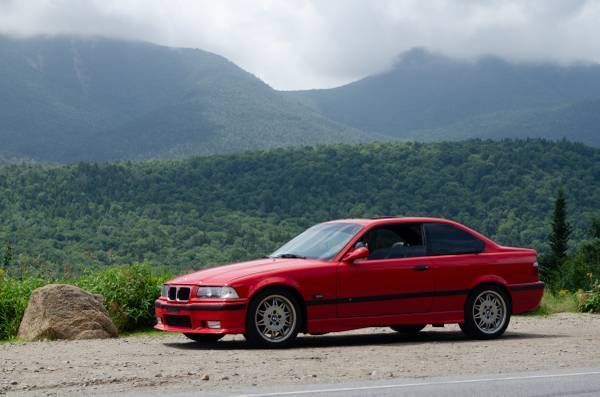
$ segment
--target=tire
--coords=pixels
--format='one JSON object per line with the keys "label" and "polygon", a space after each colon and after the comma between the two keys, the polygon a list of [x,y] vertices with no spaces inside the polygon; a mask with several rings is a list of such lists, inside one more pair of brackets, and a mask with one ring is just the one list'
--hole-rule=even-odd
{"label": "tire", "polygon": [[224,335],[212,334],[198,334],[184,333],[185,336],[190,339],[196,342],[208,344],[217,342],[219,340],[224,337]]}
{"label": "tire", "polygon": [[278,289],[271,289],[258,294],[251,302],[248,309],[246,323],[246,334],[244,335],[250,345],[259,347],[276,348],[289,346],[293,342],[302,326],[304,320],[300,304],[295,297],[286,290]]}
{"label": "tire", "polygon": [[512,310],[511,302],[506,293],[502,288],[492,285],[485,285],[475,289],[470,293],[465,306],[464,323],[458,325],[467,336],[478,339],[491,339],[499,337],[504,333],[509,324]]}
{"label": "tire", "polygon": [[404,334],[415,334],[421,331],[427,325],[398,325],[394,326],[389,327],[395,331]]}

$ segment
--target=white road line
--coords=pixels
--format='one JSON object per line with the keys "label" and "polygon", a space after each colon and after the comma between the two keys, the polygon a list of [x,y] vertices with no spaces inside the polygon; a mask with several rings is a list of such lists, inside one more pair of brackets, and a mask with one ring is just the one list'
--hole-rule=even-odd
{"label": "white road line", "polygon": [[536,375],[522,376],[487,378],[443,381],[398,384],[380,385],[356,387],[348,387],[321,389],[314,389],[294,391],[251,394],[244,394],[236,396],[238,397],[262,397],[283,396],[304,395],[324,393],[333,393],[351,391],[362,391],[386,389],[403,388],[428,386],[447,385],[473,383],[479,383],[499,381],[510,380],[523,380],[583,376],[596,375],[600,375],[600,371],[593,371],[589,372],[579,372],[559,374]]}

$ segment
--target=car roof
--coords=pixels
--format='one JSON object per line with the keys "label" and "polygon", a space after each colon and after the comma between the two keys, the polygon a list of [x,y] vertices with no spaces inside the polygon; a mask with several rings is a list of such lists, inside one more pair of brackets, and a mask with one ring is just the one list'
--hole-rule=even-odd
{"label": "car roof", "polygon": [[441,223],[453,225],[464,230],[468,230],[469,232],[485,242],[489,246],[496,247],[500,246],[488,237],[458,222],[442,218],[430,217],[380,217],[376,218],[355,218],[334,220],[324,223],[352,223],[359,224],[365,227],[370,227],[376,225],[382,225],[394,223]]}
{"label": "car roof", "polygon": [[397,222],[404,223],[443,223],[456,224],[456,222],[449,220],[441,218],[429,217],[377,217],[375,218],[353,218],[333,220],[325,223],[332,223],[341,222],[354,223],[359,224],[365,226],[369,225],[384,224],[392,222],[397,223]]}

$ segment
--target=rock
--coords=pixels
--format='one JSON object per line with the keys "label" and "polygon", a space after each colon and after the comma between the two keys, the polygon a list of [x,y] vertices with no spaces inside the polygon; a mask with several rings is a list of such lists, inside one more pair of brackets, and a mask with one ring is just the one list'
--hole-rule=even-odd
{"label": "rock", "polygon": [[54,339],[65,339],[69,340],[80,339],[108,338],[117,336],[117,331],[101,301],[96,295],[91,294],[80,288],[70,285],[52,284],[36,289],[32,293],[18,332],[18,337],[27,340]]}
{"label": "rock", "polygon": [[203,381],[208,381],[210,378],[208,374],[206,374],[202,376],[201,379]]}

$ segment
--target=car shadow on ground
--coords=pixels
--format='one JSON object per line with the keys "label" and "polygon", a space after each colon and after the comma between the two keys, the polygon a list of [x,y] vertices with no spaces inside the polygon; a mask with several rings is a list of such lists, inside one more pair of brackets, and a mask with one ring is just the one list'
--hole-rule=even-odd
{"label": "car shadow on ground", "polygon": [[[415,335],[407,335],[396,333],[385,333],[345,334],[309,335],[300,335],[289,349],[297,349],[323,347],[364,346],[375,345],[395,345],[429,343],[433,342],[440,343],[477,343],[482,341],[467,338],[462,332],[449,330],[447,331],[423,331]],[[193,350],[250,350],[254,348],[249,346],[244,339],[237,338],[233,340],[226,339],[215,343],[206,344],[192,341],[163,343],[166,346],[180,349]],[[512,332],[508,332],[500,338],[484,342],[489,343],[500,343],[504,340],[524,340],[542,338],[562,338],[566,335],[555,334],[551,335],[547,334]]]}

